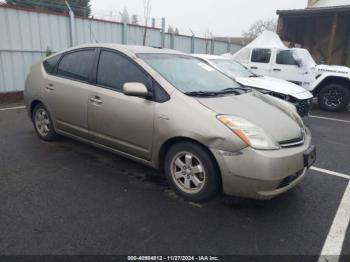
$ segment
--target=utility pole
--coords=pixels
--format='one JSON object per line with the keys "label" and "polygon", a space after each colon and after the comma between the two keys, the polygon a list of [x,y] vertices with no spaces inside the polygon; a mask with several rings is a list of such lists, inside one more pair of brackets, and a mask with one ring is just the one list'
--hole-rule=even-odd
{"label": "utility pole", "polygon": [[70,45],[71,47],[75,45],[75,25],[74,27],[75,18],[74,13],[70,6],[68,2],[68,0],[65,0],[65,3],[68,9],[69,9],[70,23]]}

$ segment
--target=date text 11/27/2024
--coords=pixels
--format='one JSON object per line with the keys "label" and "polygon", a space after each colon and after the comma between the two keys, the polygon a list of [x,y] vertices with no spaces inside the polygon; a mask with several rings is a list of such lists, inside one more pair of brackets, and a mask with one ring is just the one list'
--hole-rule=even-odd
{"label": "date text 11/27/2024", "polygon": [[208,256],[204,255],[202,256],[128,256],[128,261],[220,261],[219,257],[215,256]]}

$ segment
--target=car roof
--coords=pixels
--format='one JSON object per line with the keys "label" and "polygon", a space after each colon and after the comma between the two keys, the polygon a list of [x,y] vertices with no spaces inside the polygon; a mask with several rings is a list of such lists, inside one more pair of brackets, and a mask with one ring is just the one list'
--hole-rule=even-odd
{"label": "car roof", "polygon": [[139,54],[186,54],[175,50],[159,48],[152,47],[146,46],[131,45],[127,45],[108,43],[97,43],[95,44],[86,44],[77,46],[64,50],[58,53],[64,53],[68,51],[73,51],[77,49],[86,48],[105,48],[114,49],[123,52],[132,53],[136,55]]}
{"label": "car roof", "polygon": [[193,56],[204,59],[208,60],[215,59],[229,60],[230,59],[222,56],[215,55],[201,54],[193,54]]}

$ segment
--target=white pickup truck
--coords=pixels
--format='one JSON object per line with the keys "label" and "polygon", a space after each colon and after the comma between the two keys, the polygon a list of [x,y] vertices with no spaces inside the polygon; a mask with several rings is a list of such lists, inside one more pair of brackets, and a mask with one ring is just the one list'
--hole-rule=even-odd
{"label": "white pickup truck", "polygon": [[278,35],[272,32],[265,31],[262,35],[233,55],[224,55],[241,63],[257,74],[267,76],[278,78],[292,82],[301,86],[313,93],[314,97],[317,97],[320,108],[329,111],[342,111],[348,107],[350,99],[350,68],[339,66],[317,65],[308,50],[300,48],[287,48],[280,39]]}

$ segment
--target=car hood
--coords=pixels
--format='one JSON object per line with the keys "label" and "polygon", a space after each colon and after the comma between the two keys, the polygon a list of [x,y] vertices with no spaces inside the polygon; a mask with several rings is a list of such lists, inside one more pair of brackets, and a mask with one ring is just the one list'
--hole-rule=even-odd
{"label": "car hood", "polygon": [[309,99],[313,97],[311,93],[302,87],[287,81],[271,77],[262,76],[260,77],[237,77],[235,80],[245,86],[249,86],[255,88],[263,89],[268,90],[274,92],[292,96],[298,99]]}
{"label": "car hood", "polygon": [[241,117],[257,125],[262,128],[274,138],[276,142],[279,142],[299,138],[302,132],[302,128],[292,116],[289,109],[282,104],[279,103],[277,99],[272,99],[268,97],[268,95],[259,94],[258,92],[246,93],[248,94],[205,98],[196,98],[201,104],[219,114],[236,116]]}

